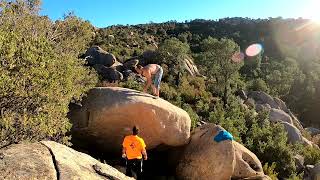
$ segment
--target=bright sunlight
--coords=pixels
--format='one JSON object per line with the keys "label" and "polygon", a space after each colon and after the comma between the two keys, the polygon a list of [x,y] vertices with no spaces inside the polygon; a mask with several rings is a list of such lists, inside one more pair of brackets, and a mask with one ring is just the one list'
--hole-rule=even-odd
{"label": "bright sunlight", "polygon": [[314,22],[318,24],[320,24],[320,13],[318,8],[320,7],[320,1],[316,0],[308,0],[310,1],[306,1],[307,5],[304,11],[304,13],[305,17],[309,18]]}

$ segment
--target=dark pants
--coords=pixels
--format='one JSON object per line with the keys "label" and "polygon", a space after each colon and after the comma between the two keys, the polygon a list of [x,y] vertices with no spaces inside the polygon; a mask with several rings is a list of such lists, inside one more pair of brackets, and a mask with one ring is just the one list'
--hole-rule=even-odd
{"label": "dark pants", "polygon": [[132,160],[127,160],[126,173],[127,176],[132,177],[133,177],[132,171],[133,172],[136,174],[137,178],[137,180],[141,180],[142,178],[142,159],[130,159]]}

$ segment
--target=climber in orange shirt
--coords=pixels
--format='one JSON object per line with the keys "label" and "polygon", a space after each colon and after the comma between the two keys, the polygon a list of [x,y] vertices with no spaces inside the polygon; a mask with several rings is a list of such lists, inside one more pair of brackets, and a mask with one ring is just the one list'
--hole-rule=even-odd
{"label": "climber in orange shirt", "polygon": [[122,157],[127,159],[126,175],[132,177],[132,171],[136,173],[137,177],[137,180],[141,180],[142,170],[142,158],[147,161],[147,157],[146,146],[143,139],[138,136],[139,132],[139,130],[135,125],[132,130],[134,134],[126,136],[123,141]]}

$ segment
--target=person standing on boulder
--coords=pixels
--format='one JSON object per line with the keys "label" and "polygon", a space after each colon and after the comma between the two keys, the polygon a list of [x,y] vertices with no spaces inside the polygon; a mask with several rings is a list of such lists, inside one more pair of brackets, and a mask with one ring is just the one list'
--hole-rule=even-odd
{"label": "person standing on boulder", "polygon": [[153,91],[153,94],[158,97],[159,97],[160,85],[161,79],[163,74],[163,70],[161,66],[156,64],[149,64],[149,65],[142,67],[141,65],[137,65],[135,68],[136,71],[143,76],[146,77],[147,81],[142,91],[146,93],[149,87],[151,86]]}
{"label": "person standing on boulder", "polygon": [[126,175],[132,177],[132,171],[136,173],[137,177],[137,180],[141,180],[142,172],[142,156],[147,161],[147,157],[146,146],[143,139],[138,136],[139,132],[139,130],[135,125],[132,130],[134,134],[126,136],[123,141],[122,157],[127,159]]}

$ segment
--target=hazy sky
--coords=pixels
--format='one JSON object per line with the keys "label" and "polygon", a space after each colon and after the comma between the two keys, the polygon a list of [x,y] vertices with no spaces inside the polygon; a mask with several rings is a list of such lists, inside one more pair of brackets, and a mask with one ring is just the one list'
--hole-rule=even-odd
{"label": "hazy sky", "polygon": [[261,18],[276,17],[281,16],[285,18],[298,18],[296,17],[311,18],[318,17],[320,21],[320,11],[316,10],[320,7],[320,0],[43,0],[42,10],[41,14],[47,15],[54,20],[62,18],[65,13],[72,11],[78,16],[86,20],[88,20],[97,27],[104,27],[119,24],[138,24],[151,22],[163,22],[173,20],[182,21],[196,19],[217,19],[227,17],[238,17]]}

